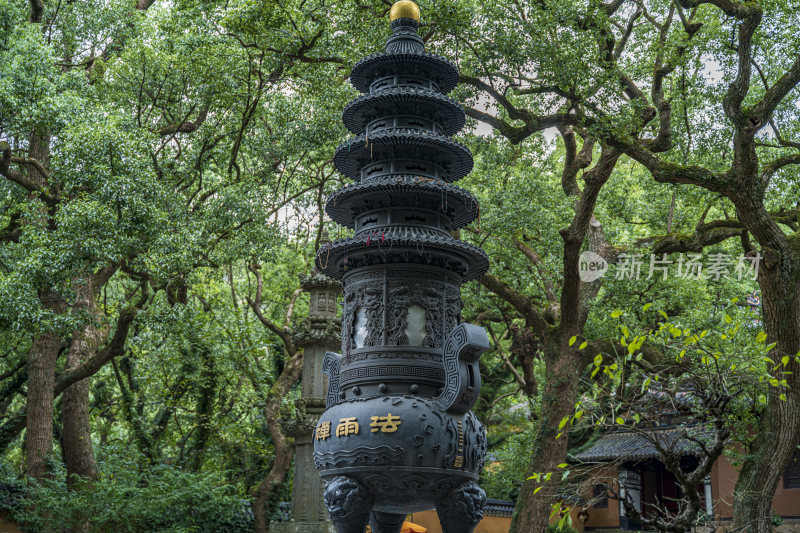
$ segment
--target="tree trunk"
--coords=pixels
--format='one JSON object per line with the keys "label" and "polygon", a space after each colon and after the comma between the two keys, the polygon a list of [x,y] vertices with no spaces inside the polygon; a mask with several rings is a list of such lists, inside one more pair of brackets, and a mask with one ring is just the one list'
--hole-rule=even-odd
{"label": "tree trunk", "polygon": [[[89,416],[89,377],[71,385],[63,393],[62,399],[63,451],[68,485],[72,485],[77,479],[75,475],[92,479],[96,477],[96,467],[91,440],[91,432]],[[102,341],[102,333],[93,322],[74,332],[67,358],[66,369],[71,370],[76,368],[88,359]],[[76,286],[76,299],[73,311],[85,310],[94,321],[96,313],[94,298],[94,287],[88,282]]]}
{"label": "tree trunk", "polygon": [[198,472],[202,469],[205,448],[212,434],[212,421],[216,405],[215,400],[218,391],[217,374],[214,358],[207,345],[203,344],[200,348],[200,355],[202,362],[202,379],[196,406],[198,425],[194,441],[190,446],[190,450],[187,459],[191,461],[192,471]]}
{"label": "tree trunk", "polygon": [[[800,256],[784,249],[778,256],[778,265],[771,266],[771,255],[767,248],[760,270],[759,281],[762,292],[763,320],[769,343],[776,342],[776,346],[768,355],[779,364],[783,356],[789,356],[791,361],[784,370],[792,373],[786,376],[789,389],[770,388],[767,408],[760,422],[751,452],[743,464],[734,492],[734,525],[745,531],[756,533],[766,533],[772,531],[771,515],[773,497],[784,470],[800,441],[800,366],[793,358],[800,351],[800,267]],[[782,392],[787,400],[779,399]]]}
{"label": "tree trunk", "polygon": [[[53,424],[54,376],[56,360],[61,346],[61,337],[53,332],[43,332],[34,336],[28,359],[28,383],[26,413],[26,431],[25,446],[27,474],[36,479],[44,478],[47,470],[46,461],[52,450]],[[29,146],[29,157],[38,161],[45,168],[49,168],[50,148],[50,137],[47,133],[33,132],[30,137]],[[39,298],[44,309],[60,314],[65,311],[65,302],[53,287],[46,287],[39,290]],[[39,186],[45,188],[49,186],[46,178],[33,163],[27,166],[28,177]],[[41,10],[32,9],[31,22],[40,22]],[[46,208],[42,203],[42,219],[50,225]]]}
{"label": "tree trunk", "polygon": [[[558,328],[551,328],[542,332],[547,376],[540,409],[540,422],[526,479],[518,498],[517,507],[509,533],[546,533],[553,504],[558,500],[558,490],[561,480],[557,466],[566,460],[569,425],[558,428],[564,418],[573,415],[581,372],[586,363],[578,347],[577,337],[582,334],[588,315],[589,305],[598,294],[600,282],[582,284],[579,271],[579,258],[583,241],[588,239],[590,250],[605,255],[607,247],[601,224],[592,216],[599,191],[609,177],[619,157],[619,153],[604,146],[597,164],[585,175],[585,187],[576,203],[575,214],[570,226],[559,231],[564,242],[563,259],[563,284],[560,297],[561,320]],[[536,473],[550,475],[550,479],[531,480],[527,478]],[[570,340],[576,337],[571,346]]]}
{"label": "tree trunk", "polygon": [[[553,502],[557,500],[557,493],[561,478],[557,468],[558,464],[563,463],[566,456],[569,426],[558,427],[562,419],[573,414],[578,390],[576,376],[580,375],[581,365],[581,355],[566,344],[554,341],[555,346],[548,347],[545,356],[547,361],[546,370],[546,381],[542,396],[540,415],[540,425],[534,442],[531,460],[526,474],[526,478],[517,500],[516,509],[509,533],[546,533]],[[535,473],[552,473],[550,481],[527,479]]]}
{"label": "tree trunk", "polygon": [[[25,450],[26,456],[26,473],[37,480],[45,477],[47,470],[46,462],[52,451],[53,425],[53,411],[55,366],[61,344],[61,338],[55,333],[49,332],[36,335],[33,340],[28,359],[28,386],[27,393]],[[39,295],[43,307],[56,313],[63,313],[65,306],[61,296],[45,288]]]}
{"label": "tree trunk", "polygon": [[290,470],[294,452],[294,441],[285,435],[279,421],[282,400],[299,378],[301,373],[303,361],[303,351],[294,354],[284,367],[283,371],[269,391],[265,407],[265,414],[270,434],[274,444],[275,452],[274,460],[268,474],[256,490],[254,505],[254,527],[255,533],[268,533],[269,529],[268,517],[277,503],[276,497]]}

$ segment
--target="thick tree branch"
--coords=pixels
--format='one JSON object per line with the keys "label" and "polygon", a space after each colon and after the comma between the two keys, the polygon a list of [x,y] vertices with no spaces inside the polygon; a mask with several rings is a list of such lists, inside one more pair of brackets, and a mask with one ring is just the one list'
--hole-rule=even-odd
{"label": "thick tree branch", "polygon": [[503,360],[505,366],[511,373],[514,379],[521,389],[526,390],[527,384],[524,378],[519,373],[515,367],[508,358],[495,332],[489,321],[483,323],[493,341],[496,350]]}
{"label": "thick tree branch", "polygon": [[556,302],[557,300],[553,283],[549,281],[544,270],[542,260],[538,253],[525,243],[520,241],[515,241],[514,246],[527,257],[537,270],[544,286],[546,298],[552,302]]}
{"label": "thick tree branch", "polygon": [[702,224],[698,225],[695,232],[691,235],[671,234],[663,236],[654,236],[638,240],[639,244],[653,243],[653,254],[687,252],[701,252],[704,248],[724,241],[730,238],[740,237],[743,227],[739,221],[733,220],[731,221],[720,221],[716,223]]}
{"label": "thick tree branch", "polygon": [[768,185],[770,180],[775,173],[782,168],[789,165],[800,165],[800,154],[796,153],[779,158],[764,166],[764,167],[761,173],[761,178],[762,186],[765,187]]}
{"label": "thick tree branch", "polygon": [[565,144],[566,154],[562,172],[562,189],[567,196],[575,196],[580,194],[580,188],[577,181],[577,175],[579,171],[588,167],[591,163],[595,144],[595,140],[587,135],[583,136],[582,147],[578,153],[575,133],[571,127],[558,127],[559,131]]}
{"label": "thick tree branch", "polygon": [[206,101],[199,110],[197,118],[193,121],[184,120],[179,123],[171,123],[159,129],[157,133],[161,136],[165,136],[172,135],[176,133],[190,133],[198,129],[205,121],[208,115],[210,104]]}
{"label": "thick tree branch", "polygon": [[12,156],[10,145],[3,140],[0,144],[0,152],[2,152],[0,160],[0,173],[11,181],[19,185],[29,192],[40,194],[48,205],[52,205],[56,202],[49,193],[35,182],[23,173],[10,168],[10,163],[27,164],[32,165],[47,178],[49,178],[49,174],[44,168],[39,161],[35,159]]}
{"label": "thick tree branch", "polygon": [[[261,302],[263,291],[263,278],[260,271],[260,265],[252,264],[247,267],[256,276],[256,292],[254,300],[247,296],[245,297],[247,302],[250,306],[261,323],[280,338],[284,345],[286,355],[291,357],[295,355],[298,351],[295,345],[291,331],[288,326],[284,327],[280,327],[265,316],[262,310]],[[290,319],[291,315],[287,312],[287,318]],[[292,301],[290,307],[294,306]],[[293,296],[294,300],[297,297]]]}
{"label": "thick tree branch", "polygon": [[800,55],[792,65],[773,86],[768,89],[760,101],[751,108],[751,118],[759,118],[762,124],[766,124],[772,118],[772,113],[777,106],[787,95],[792,90],[800,83]]}
{"label": "thick tree branch", "polygon": [[118,318],[115,333],[109,342],[93,357],[73,370],[66,371],[57,377],[54,388],[54,394],[58,395],[74,383],[93,375],[112,359],[123,352],[125,343],[131,326],[139,311],[145,304],[149,295],[148,284],[142,283],[142,297],[135,305],[125,308],[120,314]]}
{"label": "thick tree branch", "polygon": [[303,292],[303,288],[297,288],[293,293],[290,299],[289,305],[287,307],[284,324],[285,330],[290,328],[297,299]]}
{"label": "thick tree branch", "polygon": [[550,328],[540,313],[529,298],[523,294],[515,290],[509,285],[490,274],[484,274],[481,278],[481,284],[489,290],[513,306],[520,314],[534,329],[538,335],[542,336]]}
{"label": "thick tree branch", "polygon": [[569,114],[558,113],[541,116],[535,115],[527,110],[516,107],[507,97],[492,86],[479,78],[468,76],[462,74],[459,78],[461,82],[471,85],[481,91],[488,93],[497,103],[503,107],[511,120],[523,122],[523,126],[515,126],[483,111],[472,108],[466,108],[465,113],[470,117],[486,123],[497,130],[513,144],[519,143],[535,132],[544,130],[551,127],[573,125],[577,123],[576,118]]}

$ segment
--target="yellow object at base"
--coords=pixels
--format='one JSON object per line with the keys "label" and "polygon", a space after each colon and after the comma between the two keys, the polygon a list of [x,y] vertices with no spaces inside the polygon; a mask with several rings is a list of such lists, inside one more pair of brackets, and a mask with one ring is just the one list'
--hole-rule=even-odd
{"label": "yellow object at base", "polygon": [[[427,528],[418,525],[410,522],[404,522],[400,533],[427,533]],[[367,525],[366,533],[371,533],[371,527]]]}

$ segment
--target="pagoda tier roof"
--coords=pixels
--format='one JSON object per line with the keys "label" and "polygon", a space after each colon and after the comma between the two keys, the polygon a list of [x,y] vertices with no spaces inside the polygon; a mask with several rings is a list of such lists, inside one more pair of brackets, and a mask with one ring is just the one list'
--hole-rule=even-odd
{"label": "pagoda tier roof", "polygon": [[[395,153],[388,154],[386,159],[396,159],[403,157],[433,163],[445,169],[447,176],[443,177],[447,182],[455,182],[470,173],[474,164],[470,150],[465,146],[445,136],[428,131],[409,128],[399,128],[378,132],[368,137],[364,134],[352,138],[338,147],[334,156],[334,165],[345,176],[355,180],[360,179],[362,168],[372,162],[382,160],[381,154],[393,148]],[[416,148],[420,153],[429,152],[421,156],[401,155],[399,149]]]}
{"label": "pagoda tier roof", "polygon": [[461,276],[464,282],[478,278],[489,269],[488,257],[484,251],[473,245],[453,238],[445,234],[433,234],[420,228],[404,228],[404,232],[377,234],[361,234],[354,237],[337,241],[320,249],[317,254],[316,261],[317,268],[323,273],[335,279],[341,279],[347,270],[367,266],[386,264],[423,264],[447,269]]}
{"label": "pagoda tier roof", "polygon": [[443,57],[427,53],[382,53],[367,56],[354,65],[350,78],[352,85],[362,93],[368,92],[373,81],[378,78],[394,74],[417,73],[424,72],[426,77],[433,80],[445,94],[453,90],[458,82],[458,71],[452,63]]}
{"label": "pagoda tier roof", "polygon": [[440,180],[433,180],[411,175],[394,175],[376,178],[348,185],[334,192],[327,201],[326,210],[331,219],[344,226],[354,228],[355,218],[366,212],[378,209],[398,207],[417,207],[436,210],[450,218],[454,230],[466,226],[479,216],[479,203],[473,195],[464,189]]}
{"label": "pagoda tier roof", "polygon": [[[355,134],[363,133],[368,122],[385,116],[390,119],[392,115],[414,115],[416,110],[428,108],[434,110],[433,114],[426,113],[425,117],[433,120],[444,126],[444,135],[451,136],[457,133],[463,127],[465,120],[465,115],[460,105],[448,97],[429,89],[402,86],[384,89],[374,93],[363,94],[352,101],[345,109],[343,113],[343,121],[348,130]],[[388,107],[392,108],[391,112],[383,112],[378,109]]]}

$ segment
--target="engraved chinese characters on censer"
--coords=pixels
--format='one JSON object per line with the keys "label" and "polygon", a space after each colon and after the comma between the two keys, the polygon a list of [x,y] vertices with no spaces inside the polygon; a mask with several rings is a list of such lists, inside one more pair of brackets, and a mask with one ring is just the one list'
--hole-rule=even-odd
{"label": "engraved chinese characters on censer", "polygon": [[314,462],[326,484],[324,500],[338,533],[363,533],[368,522],[374,533],[398,533],[407,513],[435,508],[445,533],[471,533],[481,518],[486,495],[476,483],[486,455],[485,428],[470,410],[480,390],[479,357],[490,345],[482,327],[461,323],[461,285],[480,276],[489,268],[485,252],[450,235],[478,217],[478,203],[470,193],[451,184],[469,174],[474,163],[470,151],[450,138],[464,126],[463,109],[446,95],[457,85],[458,70],[446,59],[426,53],[418,34],[419,8],[411,1],[396,2],[391,11],[392,31],[384,53],[372,55],[355,64],[350,80],[362,94],[345,108],[343,122],[355,136],[338,148],[334,158],[337,169],[355,182],[335,192],[325,207],[332,220],[355,230],[354,237],[325,245],[316,257],[319,270],[343,283],[342,354],[326,353],[322,369],[328,380],[326,407],[314,431]]}

